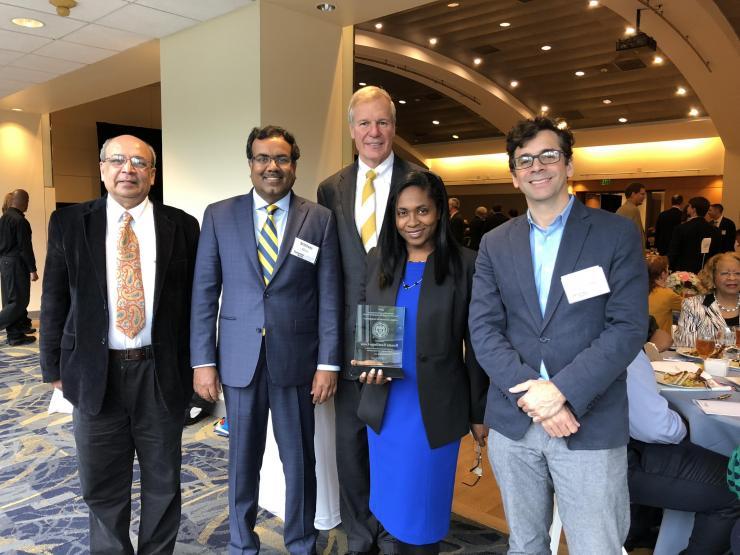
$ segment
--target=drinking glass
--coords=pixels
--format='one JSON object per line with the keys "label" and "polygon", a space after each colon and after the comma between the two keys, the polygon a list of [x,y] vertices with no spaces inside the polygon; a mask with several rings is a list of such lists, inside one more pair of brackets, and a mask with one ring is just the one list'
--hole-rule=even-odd
{"label": "drinking glass", "polygon": [[699,357],[706,358],[710,356],[714,351],[716,347],[717,341],[716,337],[712,334],[704,333],[699,333],[696,337],[695,347]]}

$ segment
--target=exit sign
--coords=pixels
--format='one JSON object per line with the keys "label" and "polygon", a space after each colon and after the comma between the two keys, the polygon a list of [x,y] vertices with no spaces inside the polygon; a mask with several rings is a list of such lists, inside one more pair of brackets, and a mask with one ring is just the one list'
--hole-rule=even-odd
{"label": "exit sign", "polygon": [[611,179],[602,179],[601,181],[601,185],[604,186],[610,185],[611,183]]}

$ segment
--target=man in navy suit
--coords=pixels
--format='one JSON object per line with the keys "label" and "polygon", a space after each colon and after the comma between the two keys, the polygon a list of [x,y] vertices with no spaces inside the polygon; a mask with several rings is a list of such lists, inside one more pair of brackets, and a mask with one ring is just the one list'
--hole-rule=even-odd
{"label": "man in navy suit", "polygon": [[335,392],[341,357],[341,270],[335,224],[331,211],[291,193],[300,152],[293,135],[279,127],[254,128],[246,141],[253,191],[206,207],[196,263],[193,291],[191,330],[191,359],[194,369],[194,388],[203,399],[215,401],[223,384],[229,427],[229,492],[230,554],[258,554],[260,542],[254,530],[258,508],[259,475],[264,451],[269,408],[286,480],[285,543],[290,554],[315,554],[316,532],[313,525],[316,501],[313,404],[326,402]]}
{"label": "man in navy suit", "polygon": [[489,454],[501,492],[510,533],[510,553],[549,553],[549,530],[555,493],[571,554],[619,554],[629,528],[626,444],[629,440],[626,389],[626,368],[641,348],[647,330],[647,279],[638,230],[630,221],[604,211],[587,208],[568,193],[567,179],[573,175],[572,134],[545,117],[518,123],[507,135],[507,149],[514,186],[525,194],[529,212],[494,229],[482,239],[476,264],[469,318],[472,342],[478,360],[491,379],[484,422],[493,429],[489,437]]}

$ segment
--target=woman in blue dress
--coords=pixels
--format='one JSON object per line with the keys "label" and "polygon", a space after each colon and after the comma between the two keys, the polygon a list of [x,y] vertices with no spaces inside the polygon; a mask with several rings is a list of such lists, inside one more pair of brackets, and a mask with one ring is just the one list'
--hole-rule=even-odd
{"label": "woman in blue dress", "polygon": [[364,304],[405,306],[403,378],[391,381],[383,377],[382,371],[371,368],[359,377],[365,384],[363,394],[382,399],[377,429],[368,428],[370,459],[370,508],[385,529],[398,540],[401,553],[439,553],[439,543],[448,532],[460,438],[470,430],[481,446],[488,430],[482,425],[488,379],[476,361],[468,340],[467,323],[475,253],[458,245],[451,234],[446,190],[440,178],[431,172],[410,172],[401,183],[391,187],[379,246],[369,254]]}

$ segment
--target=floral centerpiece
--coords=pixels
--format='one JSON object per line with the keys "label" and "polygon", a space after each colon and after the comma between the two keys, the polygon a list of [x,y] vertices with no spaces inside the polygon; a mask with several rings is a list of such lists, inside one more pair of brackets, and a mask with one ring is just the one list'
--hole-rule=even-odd
{"label": "floral centerpiece", "polygon": [[676,293],[684,297],[697,295],[703,293],[703,288],[699,278],[695,273],[684,271],[678,271],[670,274],[667,278],[665,283],[667,287],[671,289]]}

